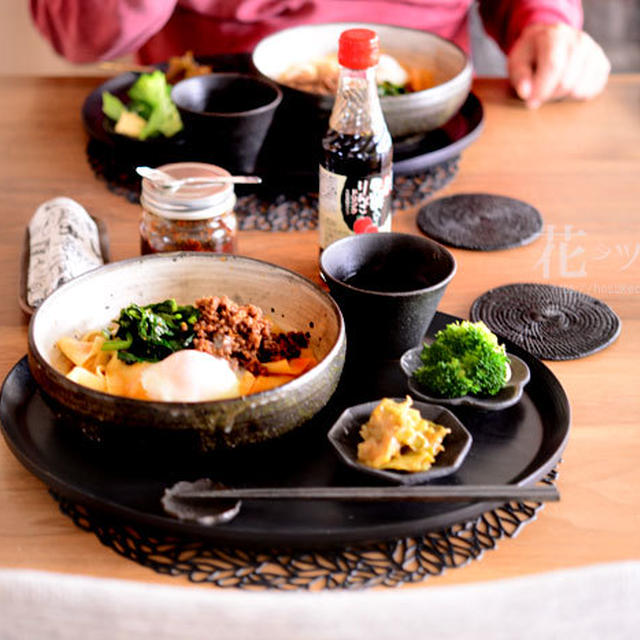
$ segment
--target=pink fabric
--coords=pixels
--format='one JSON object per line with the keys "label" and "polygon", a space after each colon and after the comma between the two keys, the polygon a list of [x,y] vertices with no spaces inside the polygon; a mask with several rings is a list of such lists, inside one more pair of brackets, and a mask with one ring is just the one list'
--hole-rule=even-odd
{"label": "pink fabric", "polygon": [[[158,62],[191,49],[197,55],[231,52],[251,51],[260,39],[271,33],[294,25],[346,21],[361,21],[403,26],[432,31],[469,50],[467,14],[471,0],[118,0],[31,0],[31,12],[36,26],[58,53],[76,63],[108,59],[135,51],[142,63]],[[552,23],[563,22],[578,27],[582,24],[581,0],[481,0],[480,9],[487,29],[505,51],[509,50],[523,27],[534,22]]]}
{"label": "pink fabric", "polygon": [[530,24],[538,23],[547,24],[566,23],[575,27],[581,27],[583,22],[582,2],[571,0],[540,1],[536,0],[522,0],[509,2],[480,2],[480,12],[488,33],[498,42],[505,52],[509,51],[517,39],[523,28]]}

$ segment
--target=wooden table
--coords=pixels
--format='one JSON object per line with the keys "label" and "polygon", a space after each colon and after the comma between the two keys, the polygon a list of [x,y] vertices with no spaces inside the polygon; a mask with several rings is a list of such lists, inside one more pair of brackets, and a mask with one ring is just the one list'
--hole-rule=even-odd
{"label": "wooden table", "polygon": [[[500,542],[498,550],[486,553],[482,560],[423,583],[427,586],[472,582],[640,557],[640,375],[640,118],[640,75],[614,76],[605,94],[590,103],[554,103],[532,112],[525,109],[501,80],[477,80],[474,87],[486,110],[485,131],[463,154],[457,178],[438,195],[466,192],[490,192],[516,197],[535,205],[545,218],[545,234],[528,247],[490,253],[454,250],[459,269],[441,304],[440,310],[467,318],[472,300],[491,287],[513,282],[543,282],[570,287],[598,297],[611,306],[623,320],[621,337],[604,351],[579,360],[547,363],[567,391],[572,409],[572,429],[558,484],[563,500],[546,506],[536,522],[524,528],[517,538]],[[0,81],[1,184],[0,293],[5,301],[0,310],[0,374],[3,378],[26,351],[26,323],[17,301],[20,255],[25,226],[40,203],[59,194],[72,197],[107,223],[113,260],[136,256],[138,249],[138,207],[109,192],[94,176],[85,156],[86,137],[79,118],[84,96],[101,82],[97,79],[11,79]],[[0,456],[0,567],[28,568],[183,585],[188,581],[163,577],[114,553],[62,515],[43,484],[17,462],[2,440]],[[316,232],[254,232],[240,233],[239,252],[287,266],[318,282]],[[417,233],[415,210],[406,210],[394,217],[394,230]]]}

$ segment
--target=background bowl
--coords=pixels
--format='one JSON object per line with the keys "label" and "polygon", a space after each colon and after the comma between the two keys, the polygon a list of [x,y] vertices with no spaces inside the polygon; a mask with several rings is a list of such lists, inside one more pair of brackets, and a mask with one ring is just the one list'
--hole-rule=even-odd
{"label": "background bowl", "polygon": [[240,73],[213,73],[183,80],[173,87],[171,96],[181,114],[193,159],[204,160],[218,164],[233,173],[250,173],[254,171],[257,159],[277,108],[283,97],[278,86],[267,79]]}
{"label": "background bowl", "polygon": [[466,53],[456,45],[433,33],[388,25],[363,23],[330,23],[295,27],[277,32],[261,40],[252,53],[252,65],[262,75],[279,84],[284,96],[283,105],[292,115],[316,124],[324,131],[334,101],[333,96],[320,95],[291,88],[279,82],[280,75],[295,64],[302,63],[337,52],[339,36],[345,30],[351,28],[368,28],[377,32],[380,38],[381,50],[407,65],[432,71],[436,85],[428,89],[404,95],[381,97],[381,104],[390,133],[394,138],[429,131],[439,127],[452,117],[460,108],[469,94],[472,80],[472,64]]}
{"label": "background bowl", "polygon": [[[28,358],[32,374],[43,390],[60,408],[71,413],[70,419],[88,435],[101,439],[113,436],[133,443],[139,437],[145,442],[183,440],[204,451],[219,447],[235,446],[274,438],[304,423],[325,405],[335,390],[344,364],[345,350],[345,333],[340,311],[328,294],[302,276],[272,264],[244,257],[218,254],[176,253],[151,255],[110,264],[80,276],[58,289],[45,300],[33,316],[29,327]],[[67,379],[55,366],[59,354],[55,342],[64,335],[78,336],[89,330],[106,326],[128,303],[146,304],[174,296],[180,304],[193,303],[197,297],[226,294],[240,304],[252,303],[259,306],[284,330],[301,330],[310,332],[310,344],[319,360],[318,365],[300,377],[278,388],[244,397],[210,402],[174,403],[153,402],[113,396],[83,387]],[[166,436],[181,433],[179,439]]]}
{"label": "background bowl", "polygon": [[329,245],[322,253],[320,263],[322,275],[344,316],[348,335],[349,354],[357,359],[397,359],[408,349],[421,342],[448,284],[456,272],[455,258],[446,248],[427,238],[410,234],[380,232],[349,236]]}

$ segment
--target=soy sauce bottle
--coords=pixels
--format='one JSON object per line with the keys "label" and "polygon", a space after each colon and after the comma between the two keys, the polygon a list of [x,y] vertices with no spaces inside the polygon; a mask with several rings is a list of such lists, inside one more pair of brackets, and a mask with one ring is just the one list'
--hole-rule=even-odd
{"label": "soy sauce bottle", "polygon": [[375,74],[375,70],[379,57],[379,38],[373,30],[359,28],[344,31],[339,38],[338,60],[341,66],[337,94],[329,122],[329,127],[322,141],[322,154],[319,171],[319,230],[321,251],[333,242],[348,235],[391,230],[390,206],[392,183],[392,141],[385,122],[378,95]]}

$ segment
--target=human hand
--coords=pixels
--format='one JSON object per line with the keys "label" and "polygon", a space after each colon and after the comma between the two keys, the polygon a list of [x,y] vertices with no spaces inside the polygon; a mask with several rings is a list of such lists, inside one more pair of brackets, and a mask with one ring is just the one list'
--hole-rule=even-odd
{"label": "human hand", "polygon": [[611,67],[608,59],[600,46],[585,32],[565,24],[561,23],[553,25],[533,24],[525,28],[509,53],[507,60],[509,78],[516,92],[529,108],[537,108],[545,101],[562,98],[587,99],[594,97],[605,87]]}

